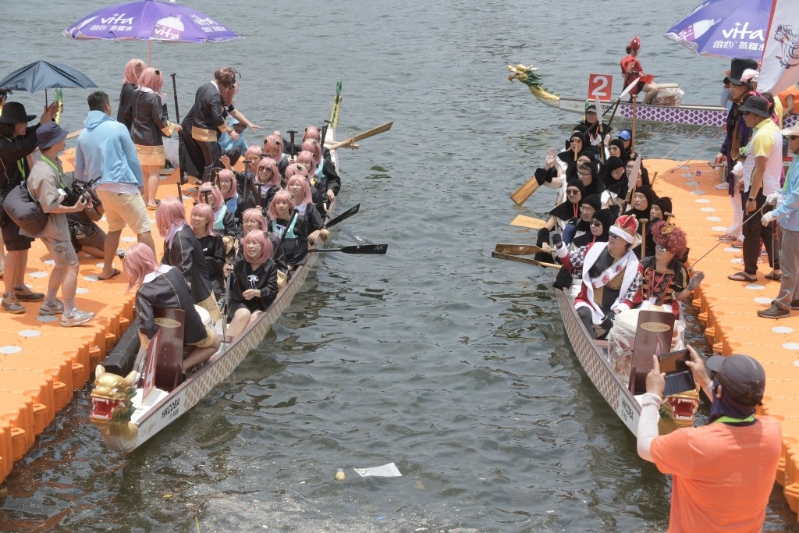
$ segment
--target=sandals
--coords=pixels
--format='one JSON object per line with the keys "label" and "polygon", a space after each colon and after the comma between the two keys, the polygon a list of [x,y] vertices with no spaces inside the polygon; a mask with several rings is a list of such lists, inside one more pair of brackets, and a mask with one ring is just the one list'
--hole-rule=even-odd
{"label": "sandals", "polygon": [[99,274],[96,278],[101,281],[109,280],[121,274],[121,271],[115,268],[114,268],[110,276],[105,278],[101,277],[100,276]]}
{"label": "sandals", "polygon": [[745,272],[736,272],[736,273],[728,276],[728,279],[734,281],[747,282],[752,283],[757,281],[757,275],[751,275]]}
{"label": "sandals", "polygon": [[775,273],[773,270],[771,273],[764,275],[765,280],[766,279],[778,281],[781,280],[781,273]]}

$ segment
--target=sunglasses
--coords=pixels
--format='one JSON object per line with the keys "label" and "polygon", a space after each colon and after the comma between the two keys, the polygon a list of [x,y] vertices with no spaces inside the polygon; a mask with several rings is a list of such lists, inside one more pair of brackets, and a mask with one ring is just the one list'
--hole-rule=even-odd
{"label": "sunglasses", "polygon": [[656,250],[660,252],[666,252],[667,250],[667,248],[659,244],[656,245]]}
{"label": "sunglasses", "polygon": [[591,225],[593,227],[601,227],[602,225],[602,223],[600,221],[596,220],[592,220]]}
{"label": "sunglasses", "polygon": [[613,240],[614,241],[620,238],[619,236],[614,234],[610,234],[609,236],[609,240]]}
{"label": "sunglasses", "polygon": [[570,195],[576,195],[580,193],[581,192],[577,189],[567,189],[567,194]]}

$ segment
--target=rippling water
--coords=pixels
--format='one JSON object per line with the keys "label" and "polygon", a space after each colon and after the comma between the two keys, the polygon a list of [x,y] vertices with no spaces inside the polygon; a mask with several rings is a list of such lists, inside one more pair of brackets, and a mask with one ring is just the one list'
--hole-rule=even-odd
{"label": "rippling water", "polygon": [[[98,433],[88,422],[88,390],[84,390],[7,478],[0,513],[1,531],[426,531],[472,528],[482,531],[659,531],[667,526],[670,484],[654,467],[636,458],[634,440],[586,378],[567,342],[546,272],[489,258],[495,243],[531,239],[532,235],[507,225],[514,214],[546,211],[553,197],[541,191],[520,210],[507,198],[532,172],[548,146],[560,146],[576,118],[540,105],[523,86],[505,81],[508,62],[540,65],[548,87],[567,95],[583,94],[588,72],[618,73],[617,63],[634,32],[643,38],[643,66],[663,80],[682,84],[686,103],[715,103],[727,60],[698,57],[659,36],[696,1],[657,2],[451,1],[274,3],[198,0],[191,5],[221,19],[248,38],[224,45],[153,45],[153,64],[177,75],[181,113],[189,111],[194,91],[219,66],[230,64],[244,72],[238,107],[267,131],[297,129],[327,119],[337,78],[345,81],[339,136],[349,127],[361,131],[394,119],[392,131],[361,142],[361,150],[342,154],[343,206],[363,204],[348,226],[366,239],[390,244],[387,257],[329,254],[259,348],[198,406],[134,454],[123,456],[105,451]],[[57,34],[65,25],[104,4],[87,0],[3,3],[4,37],[0,74],[40,58],[71,64],[116,97],[123,65],[131,56],[147,57],[144,43],[71,42]],[[639,144],[646,157],[662,157],[696,130],[641,128]],[[671,155],[677,159],[713,154],[717,132],[703,131]],[[65,89],[65,125],[75,130],[84,119],[86,91]],[[776,491],[768,517],[769,530],[795,529],[796,520]],[[396,462],[403,478],[359,478],[351,468]],[[43,94],[15,96],[40,113]],[[332,481],[338,467],[348,474],[343,484]]]}

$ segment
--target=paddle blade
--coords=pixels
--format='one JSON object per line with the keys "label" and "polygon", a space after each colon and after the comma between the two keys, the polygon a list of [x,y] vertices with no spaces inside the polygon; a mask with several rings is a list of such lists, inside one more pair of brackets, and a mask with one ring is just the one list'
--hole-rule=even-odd
{"label": "paddle blade", "polygon": [[630,176],[628,176],[628,190],[630,193],[634,190],[636,183],[637,176],[640,171],[641,163],[641,155],[639,154],[634,163]]}
{"label": "paddle blade", "polygon": [[538,246],[520,244],[500,243],[495,246],[495,252],[507,255],[512,255],[516,256],[521,255],[533,255],[544,251]]}
{"label": "paddle blade", "polygon": [[619,97],[619,101],[620,100],[629,94],[636,85],[640,80],[640,78],[635,78],[625,89],[621,94]]}
{"label": "paddle blade", "polygon": [[516,191],[510,197],[516,204],[520,206],[536,191],[539,185],[534,175]]}
{"label": "paddle blade", "polygon": [[386,254],[388,244],[375,244],[373,245],[351,246],[339,248],[321,249],[309,249],[308,252],[324,253],[333,252],[341,252],[347,254],[381,255]]}
{"label": "paddle blade", "polygon": [[550,263],[543,262],[523,257],[505,254],[496,252],[492,252],[492,258],[502,259],[517,262],[538,266],[543,267],[553,268],[560,269],[561,265]]}
{"label": "paddle blade", "polygon": [[341,222],[358,213],[361,204],[355,204],[357,205],[351,208],[334,218],[329,221],[324,227],[329,228]]}
{"label": "paddle blade", "polygon": [[544,227],[546,223],[546,221],[523,215],[518,215],[511,223],[511,225],[516,226],[524,227],[532,229],[540,229]]}

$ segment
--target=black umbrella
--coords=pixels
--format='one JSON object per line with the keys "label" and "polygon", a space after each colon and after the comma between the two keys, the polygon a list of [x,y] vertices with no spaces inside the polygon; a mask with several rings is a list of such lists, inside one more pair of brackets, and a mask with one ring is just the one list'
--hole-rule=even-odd
{"label": "black umbrella", "polygon": [[47,88],[53,88],[76,87],[83,88],[98,87],[94,82],[81,72],[71,67],[62,64],[50,63],[42,59],[16,70],[0,81],[0,87],[12,90],[21,90],[33,93],[44,88],[47,104]]}

